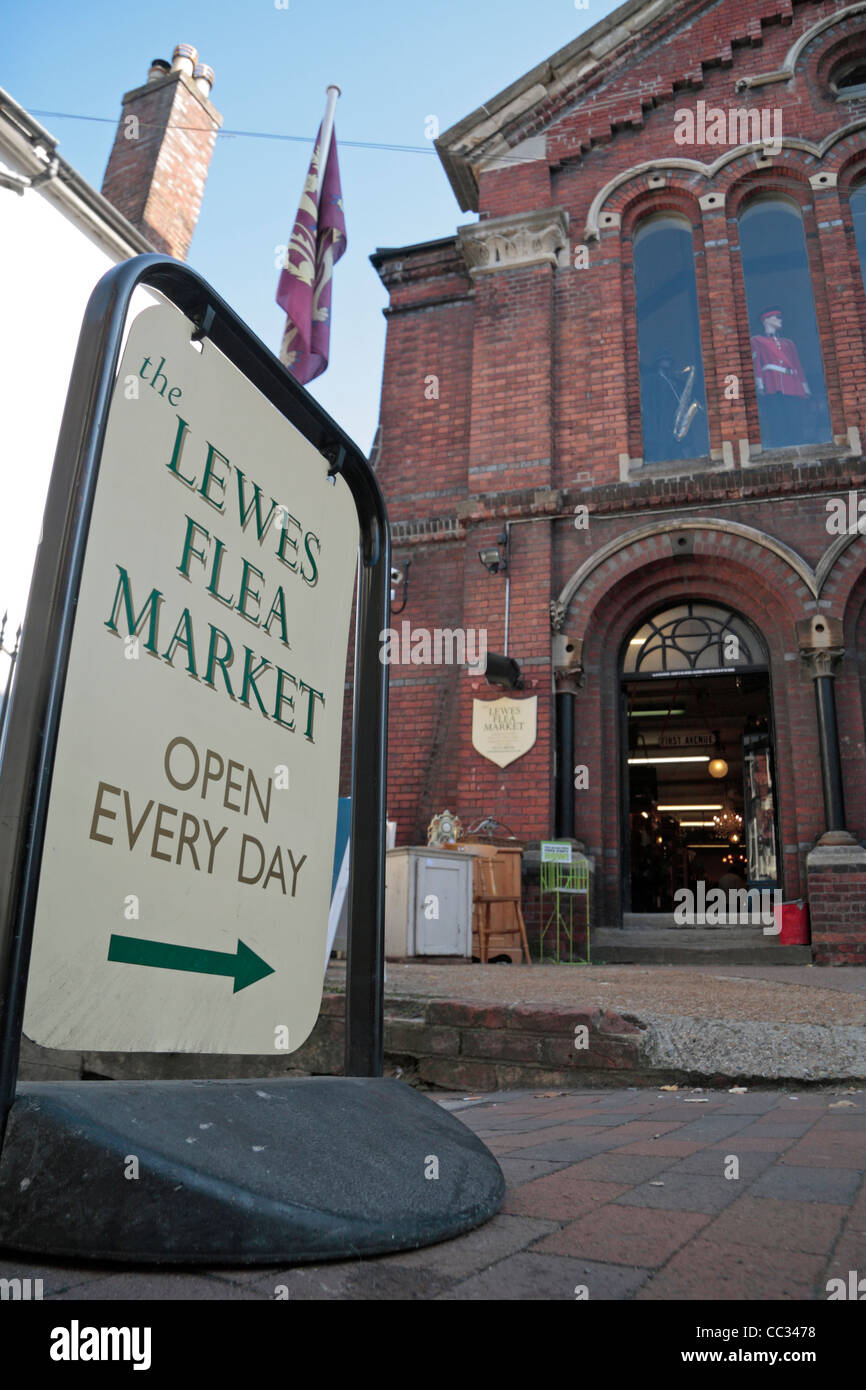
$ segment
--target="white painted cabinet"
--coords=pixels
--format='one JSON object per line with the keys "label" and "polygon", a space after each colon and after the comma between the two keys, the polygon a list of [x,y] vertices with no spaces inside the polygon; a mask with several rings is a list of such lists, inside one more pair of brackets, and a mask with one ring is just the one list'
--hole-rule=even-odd
{"label": "white painted cabinet", "polygon": [[386,852],[385,955],[392,958],[419,956],[471,956],[472,886],[472,859],[452,852],[428,847],[403,847]]}

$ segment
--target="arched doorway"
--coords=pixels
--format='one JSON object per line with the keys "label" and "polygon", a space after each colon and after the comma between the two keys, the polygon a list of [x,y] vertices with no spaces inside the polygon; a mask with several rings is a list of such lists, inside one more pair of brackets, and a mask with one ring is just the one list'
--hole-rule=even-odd
{"label": "arched doorway", "polygon": [[773,889],[781,886],[769,664],[765,641],[747,619],[730,607],[686,598],[643,619],[626,640],[621,657],[622,708],[623,912],[643,916],[672,913],[679,888],[744,888]]}

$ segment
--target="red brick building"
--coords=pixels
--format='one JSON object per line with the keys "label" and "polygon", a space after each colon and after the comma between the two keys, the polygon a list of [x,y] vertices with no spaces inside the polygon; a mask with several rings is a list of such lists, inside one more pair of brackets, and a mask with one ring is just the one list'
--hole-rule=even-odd
{"label": "red brick building", "polygon": [[[390,294],[377,466],[392,520],[395,565],[411,563],[394,628],[486,630],[488,650],[516,658],[524,680],[514,699],[537,699],[537,737],[532,749],[502,769],[472,747],[473,701],[501,695],[465,665],[391,664],[389,807],[401,843],[423,842],[430,815],[447,806],[466,822],[493,815],[527,842],[561,834],[582,841],[594,865],[593,923],[605,927],[665,920],[683,887],[749,885],[809,901],[817,960],[866,959],[866,749],[864,743],[866,544],[858,526],[866,402],[866,5],[794,0],[632,0],[441,136],[436,145],[462,210],[480,215],[443,240],[378,252],[371,258]],[[478,550],[497,545],[507,567],[484,568]]]}

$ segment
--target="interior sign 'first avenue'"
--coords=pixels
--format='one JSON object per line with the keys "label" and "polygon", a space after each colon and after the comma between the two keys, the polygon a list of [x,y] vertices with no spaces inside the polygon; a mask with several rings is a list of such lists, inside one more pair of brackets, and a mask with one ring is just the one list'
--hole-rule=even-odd
{"label": "interior sign 'first avenue'", "polygon": [[26,1035],[45,1046],[93,1050],[267,1053],[298,1048],[312,1030],[320,1003],[333,861],[347,641],[358,541],[357,513],[349,488],[298,430],[208,341],[193,343],[194,324],[172,308],[157,305],[133,321],[109,416],[76,614],[48,811],[24,1023]]}

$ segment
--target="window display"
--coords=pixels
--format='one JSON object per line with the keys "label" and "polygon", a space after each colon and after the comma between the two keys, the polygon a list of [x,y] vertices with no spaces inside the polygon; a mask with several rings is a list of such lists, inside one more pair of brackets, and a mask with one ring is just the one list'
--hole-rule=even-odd
{"label": "window display", "polygon": [[762,447],[766,449],[820,443],[832,439],[819,339],[801,215],[796,206],[780,199],[754,203],[740,218],[740,245],[750,323],[752,327],[751,344],[759,411]]}
{"label": "window display", "polygon": [[634,262],[639,354],[641,365],[641,411],[644,463],[707,456],[709,444],[691,225],[681,218],[662,217],[643,223],[635,235]]}

